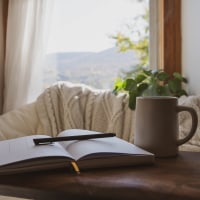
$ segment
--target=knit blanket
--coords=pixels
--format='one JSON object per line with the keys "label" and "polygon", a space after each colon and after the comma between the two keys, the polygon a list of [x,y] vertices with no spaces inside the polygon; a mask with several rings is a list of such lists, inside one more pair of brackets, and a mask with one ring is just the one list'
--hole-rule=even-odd
{"label": "knit blanket", "polygon": [[[194,136],[185,144],[180,146],[181,151],[182,150],[195,151],[200,151],[200,96],[191,96],[185,97],[187,96],[183,96],[179,98],[179,105],[182,105],[194,108],[197,113],[198,119],[198,126]],[[179,137],[182,138],[186,136],[189,132],[192,125],[192,122],[190,114],[188,112],[184,111],[179,113]]]}
{"label": "knit blanket", "polygon": [[43,126],[45,133],[49,133],[54,136],[58,134],[62,130],[75,128],[82,129],[92,130],[104,132],[114,132],[119,137],[124,139],[128,141],[133,141],[134,119],[134,112],[128,108],[128,98],[126,94],[115,95],[109,90],[98,90],[90,87],[83,84],[73,84],[69,82],[60,82],[55,85],[45,90],[43,94],[36,100],[36,107],[39,118]]}

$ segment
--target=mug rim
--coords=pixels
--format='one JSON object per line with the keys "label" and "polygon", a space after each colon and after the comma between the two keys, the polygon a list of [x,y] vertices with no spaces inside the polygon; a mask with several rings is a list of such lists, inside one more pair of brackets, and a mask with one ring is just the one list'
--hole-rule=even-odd
{"label": "mug rim", "polygon": [[174,99],[172,100],[176,100],[179,98],[172,96],[142,96],[138,97],[135,98],[139,99],[152,99],[165,100]]}

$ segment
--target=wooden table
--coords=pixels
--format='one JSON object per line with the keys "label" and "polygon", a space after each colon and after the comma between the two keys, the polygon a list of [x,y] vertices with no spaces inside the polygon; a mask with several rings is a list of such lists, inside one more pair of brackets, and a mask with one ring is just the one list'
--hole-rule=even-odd
{"label": "wooden table", "polygon": [[42,172],[36,172],[27,174],[23,174],[4,176],[0,176],[0,195],[5,195],[36,199],[83,199],[124,199],[128,200],[131,199],[141,200],[139,199],[158,200],[163,200],[167,199],[174,200],[200,200],[200,152],[181,152],[177,157],[165,159],[156,159],[155,165],[149,166],[142,166],[122,168],[101,170],[83,171],[79,176],[66,170],[58,170]]}

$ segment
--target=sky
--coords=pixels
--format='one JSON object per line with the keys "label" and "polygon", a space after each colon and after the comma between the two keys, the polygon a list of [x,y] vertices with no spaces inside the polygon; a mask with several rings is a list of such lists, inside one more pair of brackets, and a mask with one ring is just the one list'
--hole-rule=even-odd
{"label": "sky", "polygon": [[108,48],[114,47],[114,40],[109,37],[115,34],[123,29],[123,27],[131,21],[135,16],[139,14],[143,11],[144,7],[135,0],[56,0],[54,8],[52,14],[52,18],[51,22],[49,40],[47,50],[48,53],[57,52],[84,52],[82,51],[98,52],[104,50]]}

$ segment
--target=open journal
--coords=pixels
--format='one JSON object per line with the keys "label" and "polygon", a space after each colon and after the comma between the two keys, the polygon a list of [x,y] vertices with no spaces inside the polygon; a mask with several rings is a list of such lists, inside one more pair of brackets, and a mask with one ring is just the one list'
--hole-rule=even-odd
{"label": "open journal", "polygon": [[[154,161],[154,155],[140,148],[117,137],[98,138],[94,139],[83,140],[79,140],[56,142],[50,144],[40,145],[35,145],[33,141],[34,138],[47,138],[50,136],[42,135],[34,135],[13,139],[0,141],[0,174],[22,173],[25,172],[42,170],[69,167],[75,163],[81,169],[88,169],[99,168],[114,167],[131,166],[145,164],[152,164]],[[66,130],[60,133],[57,137],[90,134],[96,134],[100,132],[75,129],[69,129],[71,130]]]}

